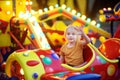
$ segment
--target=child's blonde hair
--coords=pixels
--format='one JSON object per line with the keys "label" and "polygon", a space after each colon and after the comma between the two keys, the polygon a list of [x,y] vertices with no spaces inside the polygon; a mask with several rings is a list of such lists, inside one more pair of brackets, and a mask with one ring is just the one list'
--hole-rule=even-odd
{"label": "child's blonde hair", "polygon": [[76,31],[75,27],[78,27],[73,25],[68,25],[64,32],[64,36],[66,37],[66,33],[69,28],[75,29]]}

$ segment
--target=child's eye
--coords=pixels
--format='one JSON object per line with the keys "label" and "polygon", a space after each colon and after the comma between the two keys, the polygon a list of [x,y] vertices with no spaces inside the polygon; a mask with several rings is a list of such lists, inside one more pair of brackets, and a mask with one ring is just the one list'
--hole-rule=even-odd
{"label": "child's eye", "polygon": [[70,35],[70,33],[67,33],[67,35]]}
{"label": "child's eye", "polygon": [[72,35],[75,35],[75,33],[72,33]]}

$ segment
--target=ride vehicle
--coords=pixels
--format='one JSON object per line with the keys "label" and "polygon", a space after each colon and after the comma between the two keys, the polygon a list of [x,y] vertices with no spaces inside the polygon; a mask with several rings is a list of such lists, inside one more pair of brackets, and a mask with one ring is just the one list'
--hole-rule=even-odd
{"label": "ride vehicle", "polygon": [[[50,49],[51,50],[44,50],[40,49],[32,50],[18,50],[12,53],[8,58],[6,62],[6,72],[9,77],[15,76],[19,78],[21,80],[75,80],[73,79],[80,80],[118,80],[120,79],[119,75],[120,73],[119,66],[120,66],[119,62],[120,44],[120,40],[115,38],[111,38],[102,43],[98,49],[92,44],[90,43],[85,47],[84,52],[84,56],[85,62],[82,66],[78,68],[69,66],[70,65],[65,64],[61,64],[59,57],[56,52]],[[86,78],[88,79],[85,79]]]}

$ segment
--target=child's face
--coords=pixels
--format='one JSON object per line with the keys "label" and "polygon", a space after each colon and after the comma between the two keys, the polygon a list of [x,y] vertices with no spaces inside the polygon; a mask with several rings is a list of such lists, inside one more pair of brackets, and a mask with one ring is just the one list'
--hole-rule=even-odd
{"label": "child's face", "polygon": [[68,41],[69,42],[76,42],[77,35],[77,31],[73,28],[71,27],[67,29],[66,34],[66,38]]}

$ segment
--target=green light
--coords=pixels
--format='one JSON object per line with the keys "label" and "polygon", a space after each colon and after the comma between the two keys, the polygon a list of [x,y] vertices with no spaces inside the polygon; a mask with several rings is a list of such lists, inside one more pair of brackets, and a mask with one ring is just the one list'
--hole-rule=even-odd
{"label": "green light", "polygon": [[86,20],[88,23],[92,21],[91,20],[90,18],[86,18],[88,19]]}
{"label": "green light", "polygon": [[99,24],[101,23],[97,23],[96,27],[100,28],[101,25]]}

